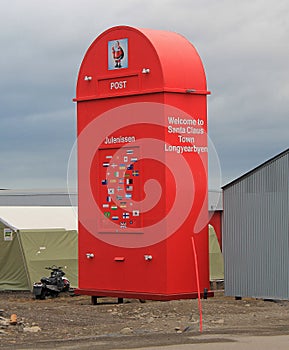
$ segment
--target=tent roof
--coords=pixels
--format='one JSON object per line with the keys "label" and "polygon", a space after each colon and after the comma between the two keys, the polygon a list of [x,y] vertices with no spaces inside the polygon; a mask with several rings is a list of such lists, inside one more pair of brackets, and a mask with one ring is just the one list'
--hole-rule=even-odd
{"label": "tent roof", "polygon": [[7,207],[3,206],[0,206],[0,220],[11,228],[20,230],[25,229],[56,229],[77,230],[77,207],[55,207],[57,206],[50,207],[22,206],[24,207],[16,206],[11,206]]}

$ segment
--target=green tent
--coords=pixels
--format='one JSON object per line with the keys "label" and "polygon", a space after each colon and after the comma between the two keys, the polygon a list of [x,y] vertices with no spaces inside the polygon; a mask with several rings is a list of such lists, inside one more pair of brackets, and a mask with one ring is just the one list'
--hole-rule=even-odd
{"label": "green tent", "polygon": [[224,266],[223,257],[217,236],[213,226],[209,224],[209,252],[210,274],[210,281],[219,281],[224,280]]}
{"label": "green tent", "polygon": [[62,228],[22,229],[11,225],[8,221],[3,219],[0,209],[0,290],[32,290],[33,282],[39,281],[42,276],[49,276],[50,272],[44,268],[53,265],[61,266],[70,282],[72,287],[77,287],[78,279],[77,253],[78,247],[78,236],[76,230]]}

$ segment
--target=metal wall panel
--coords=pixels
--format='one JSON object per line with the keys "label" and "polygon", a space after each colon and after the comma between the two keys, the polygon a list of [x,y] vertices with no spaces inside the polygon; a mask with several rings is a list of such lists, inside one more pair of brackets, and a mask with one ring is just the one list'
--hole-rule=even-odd
{"label": "metal wall panel", "polygon": [[55,190],[25,190],[21,191],[15,190],[0,190],[0,206],[77,206],[77,195],[76,191],[68,193],[66,190],[61,191]]}
{"label": "metal wall panel", "polygon": [[288,221],[289,205],[288,194],[289,190],[288,151],[278,157],[258,168],[223,188],[224,211],[223,216],[223,245],[225,276],[225,294],[233,296],[244,296],[279,299],[289,299],[289,258]]}

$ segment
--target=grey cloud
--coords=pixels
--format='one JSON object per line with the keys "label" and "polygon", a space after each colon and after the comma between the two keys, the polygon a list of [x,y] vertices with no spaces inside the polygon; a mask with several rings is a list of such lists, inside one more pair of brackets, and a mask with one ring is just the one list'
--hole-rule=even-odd
{"label": "grey cloud", "polygon": [[288,147],[289,112],[288,102],[289,98],[288,65],[289,48],[287,44],[289,29],[288,15],[289,5],[287,1],[281,0],[277,4],[264,0],[246,0],[237,2],[229,0],[212,1],[208,0],[175,0],[149,1],[129,0],[121,3],[89,0],[78,1],[54,0],[45,3],[35,0],[11,0],[1,8],[0,21],[0,42],[1,46],[0,69],[0,112],[0,145],[1,169],[9,169],[13,175],[1,170],[1,187],[58,187],[66,181],[67,160],[76,137],[75,126],[76,122],[75,109],[73,102],[78,69],[85,52],[94,39],[103,31],[111,26],[123,24],[142,27],[175,31],[183,35],[195,45],[204,63],[208,82],[208,87],[212,94],[208,99],[209,123],[209,134],[216,148],[221,163],[224,183],[238,176]]}

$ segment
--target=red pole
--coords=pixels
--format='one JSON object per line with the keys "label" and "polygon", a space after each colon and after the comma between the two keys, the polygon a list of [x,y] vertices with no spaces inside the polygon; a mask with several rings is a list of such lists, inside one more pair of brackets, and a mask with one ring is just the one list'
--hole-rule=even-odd
{"label": "red pole", "polygon": [[194,236],[192,236],[192,244],[194,256],[195,266],[196,279],[197,283],[198,299],[199,315],[200,323],[199,321],[200,329],[200,334],[202,331],[202,312],[201,295],[200,290],[199,275],[198,262],[196,249],[194,240]]}

